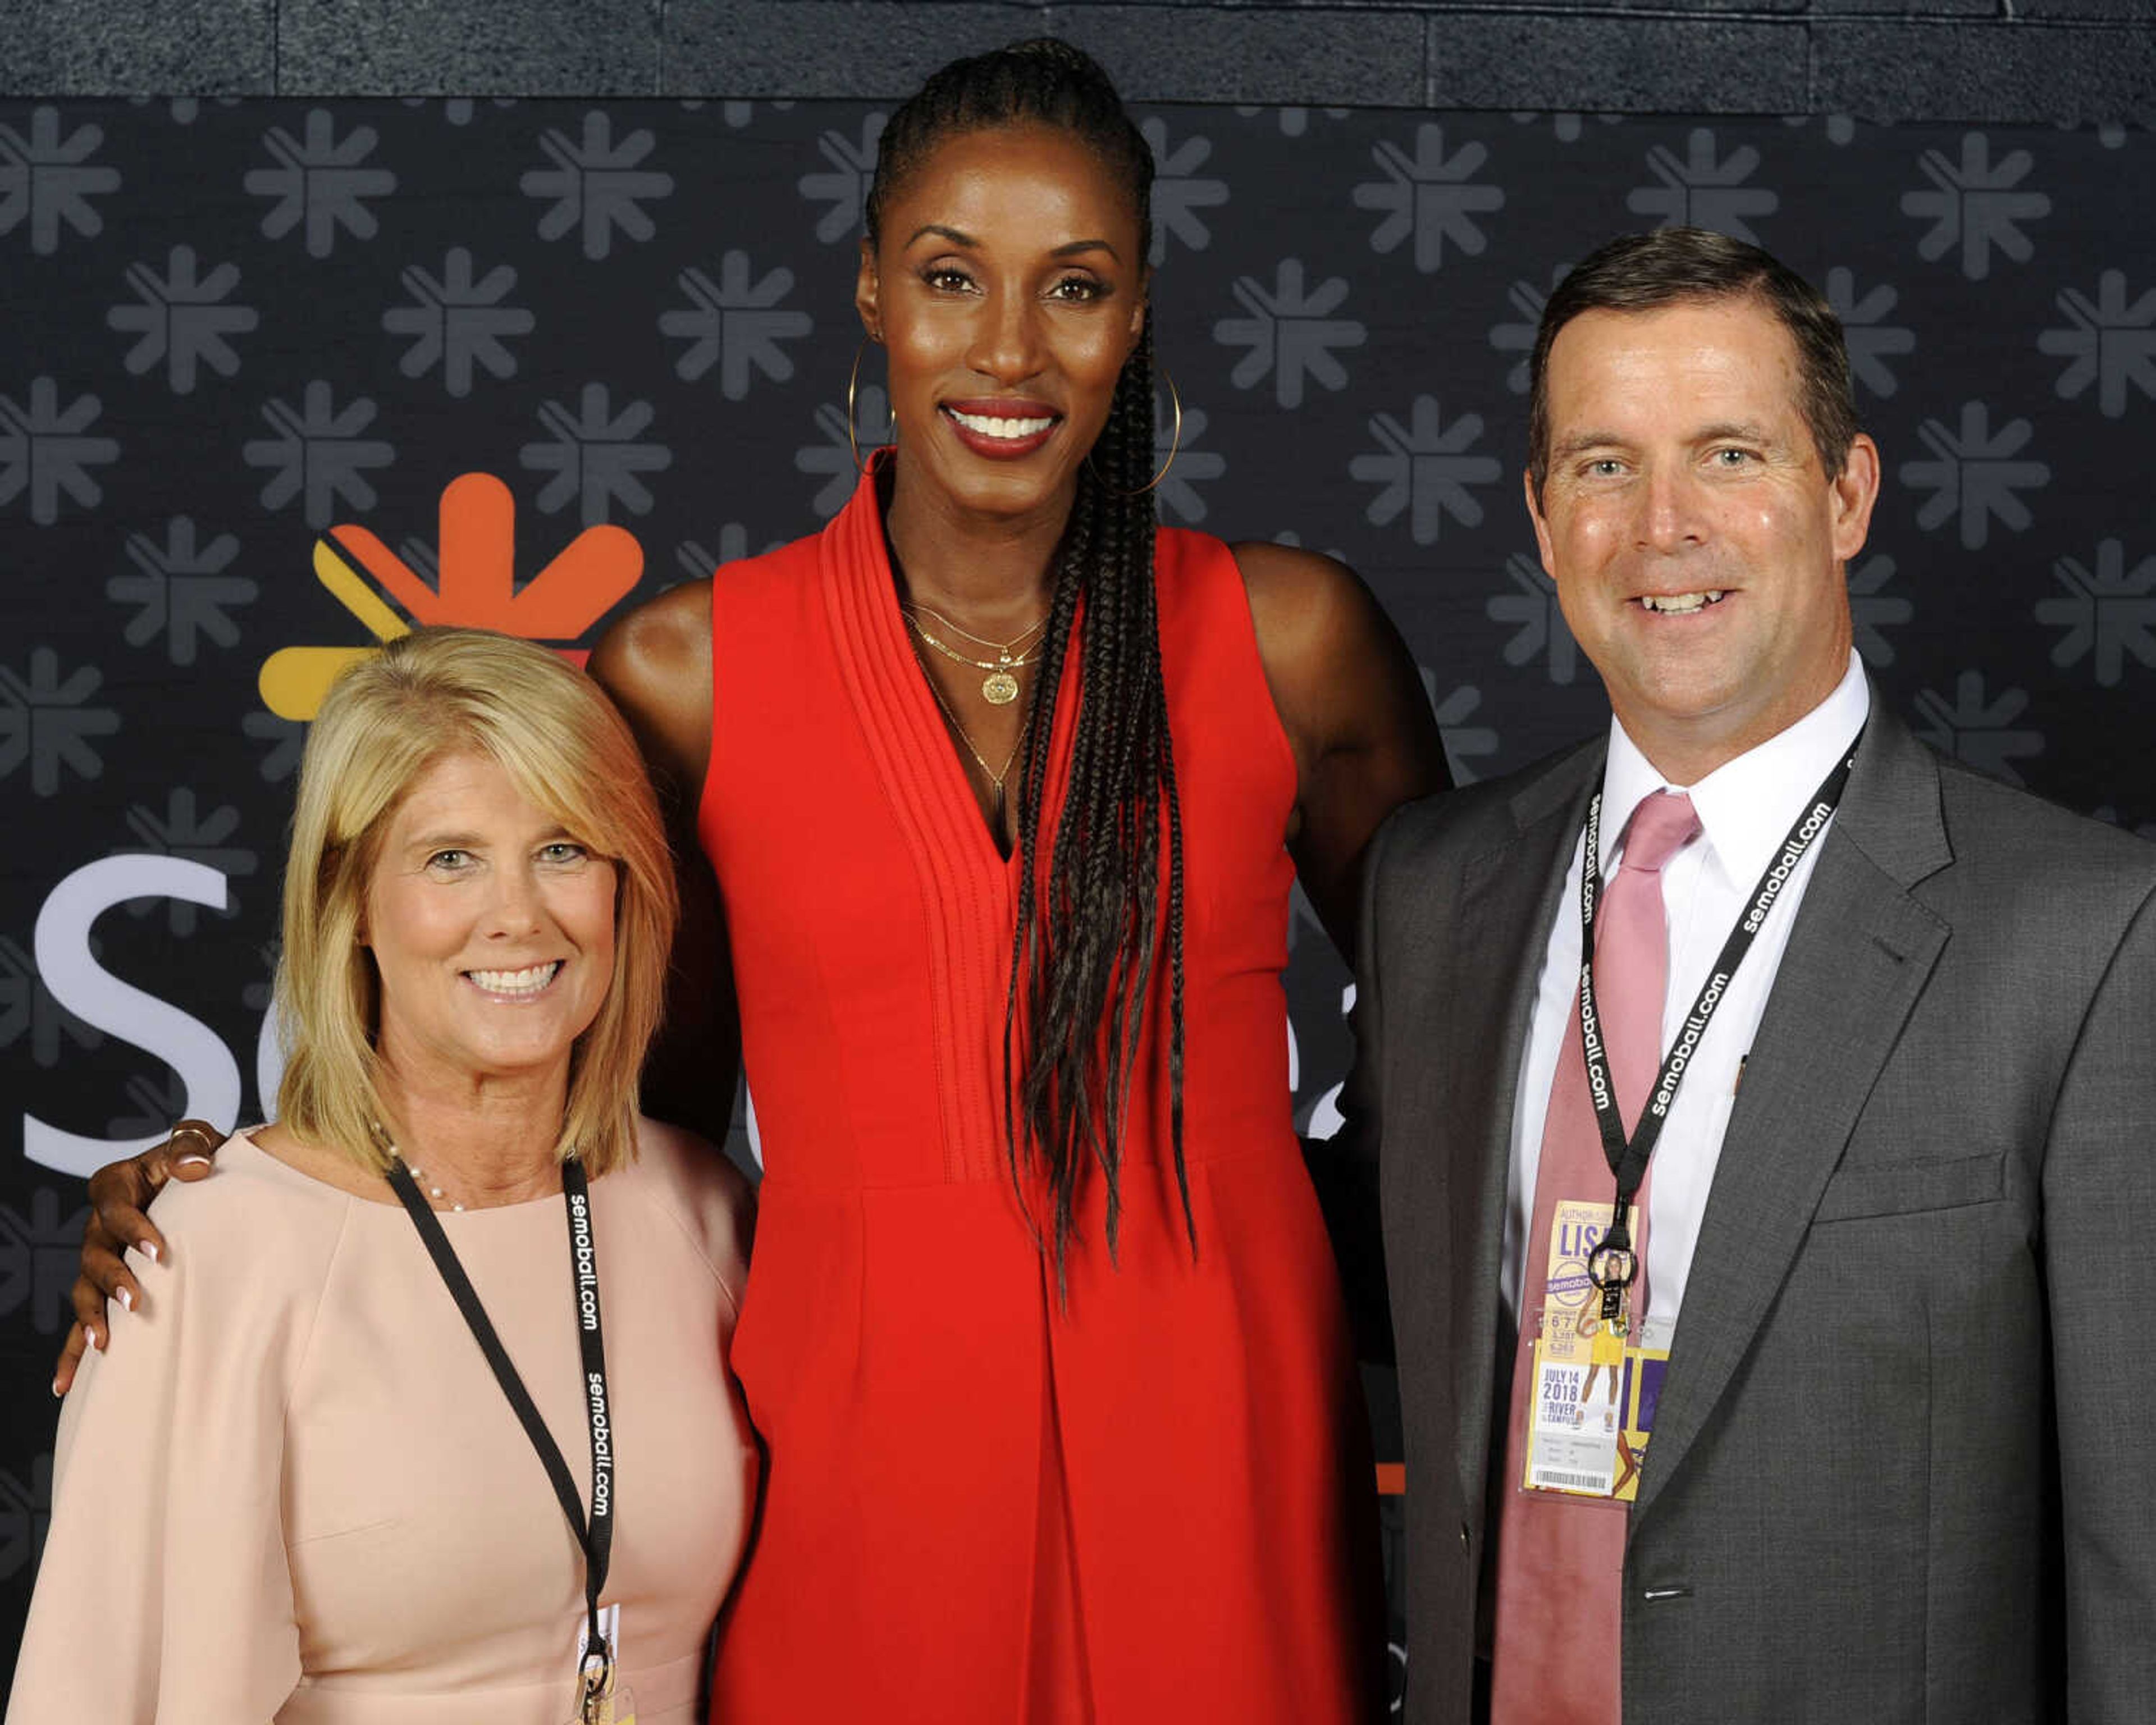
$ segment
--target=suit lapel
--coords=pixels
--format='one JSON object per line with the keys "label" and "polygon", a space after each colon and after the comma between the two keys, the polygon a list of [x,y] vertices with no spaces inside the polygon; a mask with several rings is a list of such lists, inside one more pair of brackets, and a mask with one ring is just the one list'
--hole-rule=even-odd
{"label": "suit lapel", "polygon": [[1865,1102],[1928,978],[1948,933],[1946,925],[1909,896],[1908,886],[1952,860],[1940,811],[1937,771],[1929,757],[1874,697],[1873,714],[1840,809],[1821,850],[1769,996],[1729,1121],[1687,1282],[1634,1522],[1649,1511],[1699,1435],[1781,1287]]}
{"label": "suit lapel", "polygon": [[1567,757],[1513,798],[1513,836],[1465,867],[1454,950],[1438,960],[1454,972],[1458,1010],[1482,1031],[1455,1039],[1459,1061],[1449,1076],[1440,1105],[1463,1127],[1459,1160],[1450,1170],[1446,1221],[1451,1237],[1453,1337],[1463,1501],[1482,1502],[1499,1340],[1499,1293],[1515,1103],[1545,943],[1557,914],[1588,798],[1600,779],[1605,749],[1598,744]]}

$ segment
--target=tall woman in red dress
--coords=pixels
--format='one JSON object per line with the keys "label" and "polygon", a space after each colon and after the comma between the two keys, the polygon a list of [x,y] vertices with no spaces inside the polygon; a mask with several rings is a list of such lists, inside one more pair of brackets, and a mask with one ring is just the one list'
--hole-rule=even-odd
{"label": "tall woman in red dress", "polygon": [[[723,1136],[737,1026],[767,1169],[734,1359],[768,1459],[758,1531],[720,1637],[712,1718],[732,1722],[1172,1722],[1343,1725],[1375,1711],[1383,1642],[1371,1466],[1335,1265],[1291,1126],[1284,992],[1289,889],[1298,878],[1336,943],[1351,944],[1361,852],[1387,811],[1445,783],[1440,747],[1413,662],[1353,573],[1317,554],[1158,527],[1148,267],[1150,152],[1096,65],[1047,40],[947,66],[892,117],[882,137],[856,291],[863,326],[886,362],[897,441],[824,532],[648,603],[607,635],[589,666],[628,716],[675,816],[685,902],[665,1045],[644,1091],[649,1113]],[[118,1197],[102,1191],[98,1240],[146,1226]],[[90,1274],[110,1290],[126,1273],[91,1250]]]}
{"label": "tall woman in red dress", "polygon": [[[1335,1268],[1291,1124],[1283,989],[1290,889],[1297,874],[1337,941],[1352,933],[1357,857],[1385,811],[1442,783],[1441,754],[1413,664],[1356,577],[1316,554],[1157,527],[1148,267],[1150,152],[1096,65],[1064,44],[1036,42],[946,68],[893,116],[882,138],[855,297],[868,340],[884,350],[897,440],[828,530],[643,607],[603,641],[591,665],[630,716],[716,876],[717,909],[684,980],[713,1016],[734,1002],[767,1171],[735,1361],[769,1460],[759,1533],[721,1634],[713,1719],[1339,1722],[1369,1717],[1381,1650],[1371,1467]],[[731,1028],[706,1019],[673,1041],[692,1057],[655,1111],[724,1104],[711,1055]]]}

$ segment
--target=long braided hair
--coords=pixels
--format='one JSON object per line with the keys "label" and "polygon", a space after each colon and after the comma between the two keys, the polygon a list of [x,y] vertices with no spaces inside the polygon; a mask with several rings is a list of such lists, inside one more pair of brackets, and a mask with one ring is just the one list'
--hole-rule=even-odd
{"label": "long braided hair", "polygon": [[[1183,865],[1182,828],[1162,670],[1154,577],[1154,375],[1150,317],[1118,379],[1108,419],[1079,473],[1073,507],[1055,554],[1052,601],[1024,733],[1018,809],[1021,883],[1004,1024],[1004,1129],[1013,1181],[1030,1217],[1024,1169],[1037,1158],[1052,1209],[1046,1231],[1061,1287],[1082,1171],[1091,1161],[1105,1178],[1107,1249],[1114,1257],[1122,1205],[1120,1176],[1132,1077],[1147,1035],[1147,1010],[1163,931],[1168,972],[1168,1062],[1173,1163],[1190,1249],[1197,1244],[1183,1149]],[[944,66],[892,115],[884,131],[865,211],[869,244],[876,245],[880,211],[896,185],[946,138],[970,132],[1034,125],[1066,133],[1091,148],[1125,183],[1135,206],[1142,244],[1149,239],[1152,153],[1101,67],[1075,47],[1040,38]],[[1062,669],[1076,636],[1080,704],[1064,803],[1044,877],[1036,863]],[[1163,827],[1168,855],[1165,930],[1159,903]]]}

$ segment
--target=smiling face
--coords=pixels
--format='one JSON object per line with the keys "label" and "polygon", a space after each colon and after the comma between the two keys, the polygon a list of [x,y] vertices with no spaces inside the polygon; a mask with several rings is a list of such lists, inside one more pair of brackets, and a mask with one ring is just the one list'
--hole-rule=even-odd
{"label": "smiling face", "polygon": [[863,244],[856,298],[865,328],[885,347],[901,453],[893,510],[943,506],[964,513],[1015,518],[1067,510],[1080,463],[1107,420],[1119,373],[1144,327],[1147,242],[1132,195],[1098,155],[1065,133],[1026,126],[961,133],[942,142],[892,188],[880,212],[878,245]]}
{"label": "smiling face", "polygon": [[1868,437],[1856,437],[1841,475],[1825,475],[1801,411],[1796,347],[1772,311],[1756,297],[1675,303],[1646,312],[1586,311],[1562,326],[1550,350],[1548,369],[1548,466],[1541,497],[1526,486],[1541,554],[1570,631],[1601,674],[1619,721],[1666,777],[1686,785],[1786,728],[1831,693],[1845,671],[1852,634],[1843,564],[1862,547],[1878,485],[1878,453]]}
{"label": "smiling face", "polygon": [[403,1081],[454,1082],[515,1076],[566,1079],[572,1044],[596,1019],[613,973],[616,870],[522,796],[502,765],[481,752],[459,752],[439,758],[417,778],[389,819],[366,893],[363,937],[380,975],[379,1054]]}

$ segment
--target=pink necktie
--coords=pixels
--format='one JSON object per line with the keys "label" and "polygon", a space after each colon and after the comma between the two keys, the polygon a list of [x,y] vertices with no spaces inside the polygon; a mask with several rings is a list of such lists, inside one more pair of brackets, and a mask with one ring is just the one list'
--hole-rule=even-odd
{"label": "pink necktie", "polygon": [[[1553,1081],[1532,1211],[1501,1491],[1491,1725],[1620,1725],[1621,1588],[1628,1506],[1621,1502],[1521,1491],[1534,1343],[1548,1274],[1551,1226],[1560,1200],[1609,1200],[1615,1189],[1589,1094],[1575,994]],[[1655,793],[1633,813],[1618,872],[1598,910],[1594,980],[1613,1086],[1629,1133],[1659,1070],[1668,941],[1660,873],[1668,859],[1701,829],[1687,796]],[[1646,1193],[1640,1192],[1635,1248],[1643,1268],[1630,1301],[1635,1320],[1645,1315]]]}

